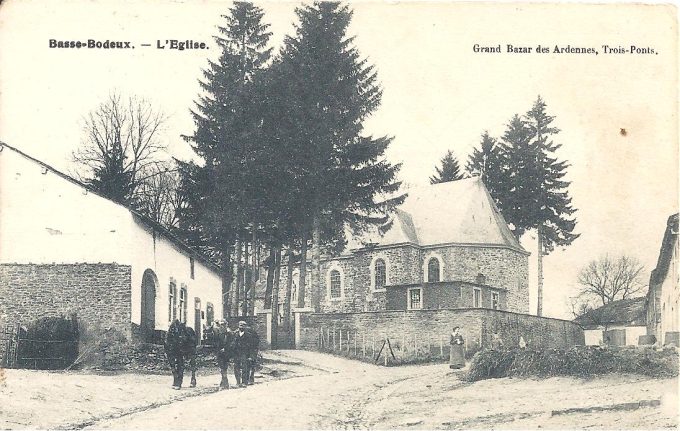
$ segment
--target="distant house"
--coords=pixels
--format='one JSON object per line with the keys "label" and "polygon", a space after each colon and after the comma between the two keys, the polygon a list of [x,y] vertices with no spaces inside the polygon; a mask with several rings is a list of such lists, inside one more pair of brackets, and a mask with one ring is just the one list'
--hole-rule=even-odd
{"label": "distant house", "polygon": [[646,304],[647,300],[644,296],[614,301],[596,309],[587,312],[574,320],[584,329],[585,341],[586,345],[598,345],[602,344],[617,345],[637,345],[639,337],[647,334],[646,321]]}
{"label": "distant house", "polygon": [[[528,265],[528,252],[524,250],[512,233],[480,178],[472,178],[411,188],[405,202],[399,207],[389,223],[381,229],[376,228],[360,236],[348,235],[348,244],[341,253],[321,258],[321,285],[317,304],[313,304],[311,292],[307,292],[305,305],[319,311],[328,313],[397,310],[429,310],[459,308],[485,308],[523,313],[529,312]],[[296,264],[293,273],[292,304],[297,302],[297,287],[299,283],[299,270]],[[265,276],[258,287],[258,311],[263,309]],[[280,288],[279,295],[280,315],[285,300],[284,289]],[[286,268],[281,270],[281,286],[285,286]],[[308,290],[310,264],[307,268]]]}
{"label": "distant house", "polygon": [[147,341],[157,340],[173,319],[180,319],[199,331],[214,318],[222,317],[222,282],[219,268],[158,224],[133,210],[99,195],[80,182],[11,146],[0,143],[0,323],[11,324],[18,322],[27,323],[40,317],[76,313],[83,329],[114,328],[128,339],[137,338]]}
{"label": "distant house", "polygon": [[648,301],[647,326],[649,335],[654,335],[660,344],[672,344],[679,345],[679,337],[680,331],[678,314],[680,313],[680,279],[678,262],[679,256],[678,225],[678,213],[669,217],[663,238],[656,267],[651,273],[649,290],[647,296]]}

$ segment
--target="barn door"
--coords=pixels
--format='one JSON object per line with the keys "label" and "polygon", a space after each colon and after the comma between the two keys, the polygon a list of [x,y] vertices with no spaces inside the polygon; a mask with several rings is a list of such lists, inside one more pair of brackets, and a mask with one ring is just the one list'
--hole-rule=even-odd
{"label": "barn door", "polygon": [[142,312],[140,330],[143,341],[148,342],[153,342],[153,338],[155,329],[155,310],[156,288],[156,277],[152,270],[147,270],[144,274],[142,282]]}

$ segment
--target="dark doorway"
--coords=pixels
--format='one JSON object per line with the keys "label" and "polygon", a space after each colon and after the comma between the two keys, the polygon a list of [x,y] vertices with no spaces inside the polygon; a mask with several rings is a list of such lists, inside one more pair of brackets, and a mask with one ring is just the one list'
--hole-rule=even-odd
{"label": "dark doorway", "polygon": [[152,270],[148,269],[144,273],[142,283],[142,302],[141,306],[142,312],[140,328],[141,335],[143,342],[153,342],[155,326],[155,310],[156,288],[157,280],[156,276]]}

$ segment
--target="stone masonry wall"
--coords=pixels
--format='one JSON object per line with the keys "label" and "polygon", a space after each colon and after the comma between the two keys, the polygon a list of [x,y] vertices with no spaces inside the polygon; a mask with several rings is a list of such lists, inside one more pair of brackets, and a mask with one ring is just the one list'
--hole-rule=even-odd
{"label": "stone masonry wall", "polygon": [[[486,279],[482,284],[503,289],[502,308],[515,312],[525,313],[529,311],[528,270],[528,256],[517,251],[504,248],[492,247],[458,246],[452,245],[420,250],[413,246],[406,245],[392,248],[359,251],[351,257],[322,262],[321,269],[321,312],[353,312],[386,310],[385,290],[373,290],[373,265],[376,258],[383,258],[387,265],[387,286],[404,285],[415,285],[423,283],[425,262],[434,255],[442,259],[441,278],[442,282],[461,281],[476,284],[478,275],[482,274]],[[341,271],[343,282],[343,298],[330,300],[328,296],[328,272],[335,268]]]}
{"label": "stone masonry wall", "polygon": [[65,315],[75,312],[82,329],[99,327],[104,328],[112,327],[131,339],[131,267],[126,265],[110,264],[83,264],[0,264],[0,320],[9,323],[20,321],[23,325],[41,317]]}
{"label": "stone masonry wall", "polygon": [[[421,287],[421,291],[422,309],[429,309],[471,308],[474,306],[473,299],[473,289],[478,288],[481,292],[481,303],[479,308],[493,308],[492,299],[492,293],[496,293],[499,295],[498,302],[498,310],[507,310],[506,292],[498,289],[492,289],[487,286],[478,285],[461,282],[437,282],[435,283],[425,283],[420,286],[414,286]],[[387,288],[386,297],[386,310],[406,310],[408,303],[408,291],[411,286],[396,286]]]}
{"label": "stone masonry wall", "polygon": [[442,281],[463,281],[475,283],[478,274],[483,274],[486,280],[483,284],[507,290],[507,310],[526,314],[529,310],[528,273],[528,256],[513,250],[502,248],[464,246],[445,246],[422,251],[425,259],[432,253],[440,255],[443,259]]}
{"label": "stone masonry wall", "polygon": [[549,348],[566,348],[576,345],[584,345],[584,331],[576,324],[570,321],[540,317],[496,310],[480,309],[444,309],[438,310],[385,311],[379,312],[345,313],[310,313],[301,315],[300,342],[296,348],[311,350],[317,350],[321,337],[340,336],[341,331],[352,339],[381,341],[388,337],[393,345],[399,346],[402,340],[418,340],[417,343],[437,345],[442,342],[448,344],[449,336],[454,326],[460,326],[462,334],[469,349],[490,346],[491,335],[495,333],[500,336],[505,346],[517,346],[521,335],[530,346]]}

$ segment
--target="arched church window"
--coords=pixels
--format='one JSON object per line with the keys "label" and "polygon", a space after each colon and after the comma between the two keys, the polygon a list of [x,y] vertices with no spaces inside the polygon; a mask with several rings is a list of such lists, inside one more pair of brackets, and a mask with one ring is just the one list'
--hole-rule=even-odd
{"label": "arched church window", "polygon": [[440,266],[439,261],[436,257],[431,257],[428,262],[428,275],[427,282],[437,282],[441,280],[440,275]]}
{"label": "arched church window", "polygon": [[337,270],[332,270],[330,273],[330,299],[340,298],[342,293],[341,290],[341,273]]}
{"label": "arched church window", "polygon": [[377,259],[375,262],[375,288],[380,289],[384,288],[386,284],[386,262],[382,259]]}

